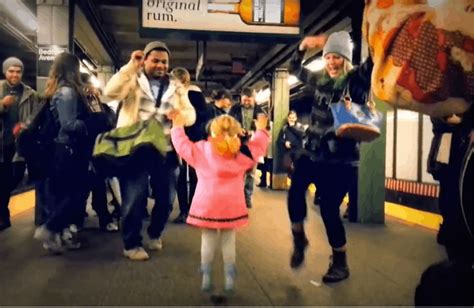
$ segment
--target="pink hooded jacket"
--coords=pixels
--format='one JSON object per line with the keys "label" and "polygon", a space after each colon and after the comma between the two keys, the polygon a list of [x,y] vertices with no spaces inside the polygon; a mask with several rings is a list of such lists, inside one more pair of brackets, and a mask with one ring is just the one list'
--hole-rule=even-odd
{"label": "pink hooded jacket", "polygon": [[196,189],[188,216],[187,223],[195,226],[214,229],[235,228],[245,225],[248,221],[248,211],[246,207],[244,192],[244,174],[256,164],[259,158],[265,154],[269,139],[268,133],[264,130],[258,130],[248,144],[253,159],[239,152],[235,158],[226,158],[216,153],[208,141],[191,142],[186,135],[183,128],[172,128],[171,133],[171,139],[178,154],[192,166],[196,169],[198,180]]}

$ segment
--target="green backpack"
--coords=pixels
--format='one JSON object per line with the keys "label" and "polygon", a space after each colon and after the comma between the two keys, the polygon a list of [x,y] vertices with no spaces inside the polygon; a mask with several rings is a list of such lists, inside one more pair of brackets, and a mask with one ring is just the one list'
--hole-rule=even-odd
{"label": "green backpack", "polygon": [[117,128],[101,134],[97,136],[94,147],[93,154],[93,166],[98,172],[107,176],[118,176],[124,169],[124,167],[130,167],[135,168],[146,165],[150,160],[159,159],[165,159],[167,148],[170,142],[168,137],[164,133],[162,124],[154,118],[144,121],[140,121],[130,126]]}

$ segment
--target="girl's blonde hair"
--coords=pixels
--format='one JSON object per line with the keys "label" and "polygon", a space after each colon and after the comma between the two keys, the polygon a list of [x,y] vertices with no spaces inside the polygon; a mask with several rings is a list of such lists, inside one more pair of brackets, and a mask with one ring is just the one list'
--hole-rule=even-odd
{"label": "girl's blonde hair", "polygon": [[240,123],[231,116],[227,115],[222,115],[211,121],[210,128],[211,136],[210,141],[212,145],[214,150],[220,155],[227,156],[235,156],[239,152],[241,144],[240,139],[238,134],[242,131]]}
{"label": "girl's blonde hair", "polygon": [[183,85],[189,86],[191,82],[191,78],[190,74],[188,70],[182,67],[175,67],[171,72],[171,77],[176,79],[180,81]]}

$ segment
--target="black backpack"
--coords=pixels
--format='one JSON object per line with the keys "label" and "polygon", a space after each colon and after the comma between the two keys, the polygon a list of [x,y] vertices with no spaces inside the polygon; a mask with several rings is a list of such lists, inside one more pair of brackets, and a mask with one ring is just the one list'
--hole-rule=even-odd
{"label": "black backpack", "polygon": [[43,99],[41,108],[33,119],[31,123],[26,129],[22,130],[16,140],[17,153],[25,159],[27,166],[30,179],[36,179],[45,177],[52,169],[54,157],[55,141],[59,131],[60,126],[58,118],[51,109],[50,99]]}

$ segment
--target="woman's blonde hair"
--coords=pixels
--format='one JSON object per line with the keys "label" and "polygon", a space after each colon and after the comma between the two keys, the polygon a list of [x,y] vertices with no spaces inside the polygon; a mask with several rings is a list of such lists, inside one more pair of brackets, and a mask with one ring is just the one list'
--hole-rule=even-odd
{"label": "woman's blonde hair", "polygon": [[211,137],[210,141],[214,149],[219,155],[228,156],[235,156],[239,152],[241,144],[239,134],[242,130],[240,123],[231,116],[227,115],[222,115],[218,117],[211,121],[210,128]]}
{"label": "woman's blonde hair", "polygon": [[[345,58],[337,54],[338,55],[341,57],[342,57],[343,61],[342,72],[340,76],[342,76],[350,72],[353,68],[353,66],[351,62]],[[327,71],[326,64],[323,70],[323,74],[329,77],[329,75]]]}

